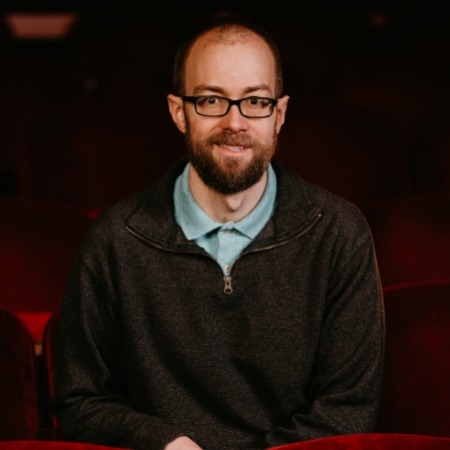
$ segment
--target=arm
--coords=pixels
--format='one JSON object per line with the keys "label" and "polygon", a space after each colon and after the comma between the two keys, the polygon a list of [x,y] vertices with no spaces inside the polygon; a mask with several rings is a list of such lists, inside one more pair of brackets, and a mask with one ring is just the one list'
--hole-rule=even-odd
{"label": "arm", "polygon": [[308,410],[296,411],[288,423],[275,425],[265,436],[267,447],[331,435],[368,432],[373,431],[378,411],[384,352],[384,314],[382,294],[372,240],[364,221],[360,222],[353,235],[353,239],[346,237],[346,233],[340,230],[331,259],[327,296],[316,359],[306,394],[310,406]]}
{"label": "arm", "polygon": [[63,437],[72,440],[140,449],[163,449],[167,443],[182,435],[181,431],[153,416],[146,415],[134,410],[126,399],[126,388],[120,368],[121,360],[121,330],[114,300],[114,293],[106,275],[95,275],[78,260],[75,265],[70,277],[62,310],[60,320],[55,361],[55,385],[54,412],[57,417]]}

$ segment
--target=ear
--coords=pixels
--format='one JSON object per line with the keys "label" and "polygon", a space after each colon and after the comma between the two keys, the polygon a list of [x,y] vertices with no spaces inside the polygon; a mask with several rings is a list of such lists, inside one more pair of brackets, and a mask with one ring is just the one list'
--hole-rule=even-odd
{"label": "ear", "polygon": [[290,97],[286,95],[279,99],[278,100],[276,107],[276,130],[277,134],[280,132],[281,128],[285,121],[285,119],[289,98]]}
{"label": "ear", "polygon": [[167,99],[168,103],[169,111],[171,115],[172,119],[177,127],[182,133],[186,133],[186,123],[183,102],[182,98],[172,94],[168,94]]}

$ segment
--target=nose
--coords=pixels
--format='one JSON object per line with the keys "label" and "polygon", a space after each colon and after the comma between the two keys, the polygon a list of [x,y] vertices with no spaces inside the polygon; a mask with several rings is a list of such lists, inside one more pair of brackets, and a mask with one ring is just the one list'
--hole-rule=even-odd
{"label": "nose", "polygon": [[237,105],[231,105],[230,109],[226,115],[221,118],[221,127],[224,129],[229,130],[234,132],[247,130],[248,126],[248,119],[241,114]]}

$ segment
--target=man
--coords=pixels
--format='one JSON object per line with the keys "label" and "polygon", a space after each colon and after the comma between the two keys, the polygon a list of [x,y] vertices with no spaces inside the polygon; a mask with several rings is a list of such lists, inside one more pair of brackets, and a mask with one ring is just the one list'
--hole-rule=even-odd
{"label": "man", "polygon": [[54,406],[64,438],[141,449],[259,449],[329,435],[372,431],[378,407],[383,354],[383,312],[381,291],[370,232],[359,212],[345,201],[305,182],[272,160],[288,105],[288,96],[282,96],[282,77],[278,53],[270,37],[256,27],[231,18],[211,23],[181,46],[175,63],[175,93],[168,96],[169,110],[178,129],[185,134],[189,164],[181,161],[167,176],[151,188],[107,210],[87,234],[71,275],[60,319]]}

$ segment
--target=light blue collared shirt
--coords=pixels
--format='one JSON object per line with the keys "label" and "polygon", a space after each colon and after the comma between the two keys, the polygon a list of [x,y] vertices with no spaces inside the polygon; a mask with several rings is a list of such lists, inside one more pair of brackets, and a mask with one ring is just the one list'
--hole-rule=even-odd
{"label": "light blue collared shirt", "polygon": [[233,264],[242,252],[260,232],[272,216],[275,210],[277,185],[275,172],[270,164],[268,168],[268,174],[266,187],[262,197],[254,209],[240,221],[236,222],[231,221],[224,223],[216,222],[205,213],[195,200],[190,190],[189,183],[189,163],[176,181],[174,191],[175,218],[188,240],[193,240],[215,258],[221,267],[225,275],[229,275]]}

